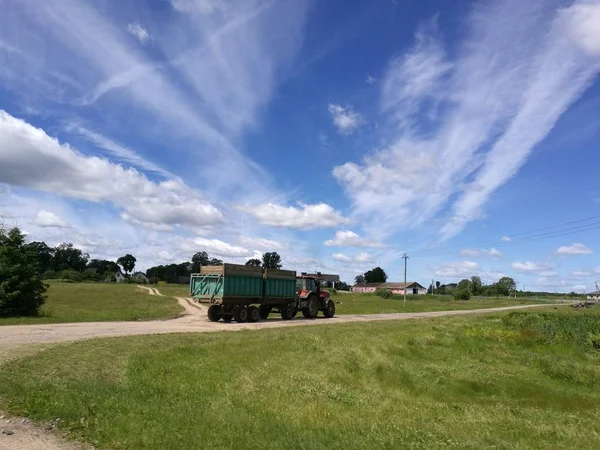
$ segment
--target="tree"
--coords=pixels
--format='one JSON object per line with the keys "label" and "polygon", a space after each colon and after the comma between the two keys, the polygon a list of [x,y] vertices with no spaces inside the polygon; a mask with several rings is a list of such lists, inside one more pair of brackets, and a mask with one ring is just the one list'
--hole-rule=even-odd
{"label": "tree", "polygon": [[473,276],[471,279],[471,286],[473,295],[481,295],[483,292],[483,285],[480,277],[478,276]]}
{"label": "tree", "polygon": [[52,261],[52,270],[57,271],[67,270],[69,269],[81,272],[86,268],[89,259],[89,255],[76,248],[70,243],[62,243],[54,249],[54,253]]}
{"label": "tree", "polygon": [[25,237],[17,227],[7,230],[0,226],[0,317],[17,316],[30,316],[37,315],[40,307],[44,304],[45,300],[44,294],[47,288],[40,277],[37,256],[34,247],[27,246],[24,241]]}
{"label": "tree", "polygon": [[210,260],[208,255],[207,253],[203,251],[204,252],[198,252],[192,256],[192,273],[196,273],[200,272],[200,267],[209,265]]}
{"label": "tree", "polygon": [[127,255],[121,257],[117,260],[117,264],[118,264],[122,267],[126,274],[127,275],[134,270],[136,259],[135,257],[129,254],[125,254]]}
{"label": "tree", "polygon": [[255,267],[261,267],[262,265],[262,263],[260,259],[255,258],[248,260],[245,264],[246,266]]}
{"label": "tree", "polygon": [[513,291],[516,290],[516,284],[514,280],[512,278],[508,277],[503,277],[496,283],[497,289],[499,294],[507,296]]}
{"label": "tree", "polygon": [[104,260],[92,259],[87,266],[88,269],[96,269],[96,273],[101,276],[109,273],[113,273],[117,272],[119,268],[118,264],[112,261]]}
{"label": "tree", "polygon": [[455,301],[456,300],[469,300],[471,296],[471,291],[467,288],[462,287],[464,288],[461,289],[457,288],[454,294]]}
{"label": "tree", "polygon": [[470,293],[472,290],[471,284],[470,280],[466,279],[462,279],[458,284],[456,290],[459,291],[464,290],[468,290]]}
{"label": "tree", "polygon": [[357,285],[361,285],[365,284],[365,279],[364,275],[357,275],[355,278],[355,284]]}
{"label": "tree", "polygon": [[212,258],[208,263],[208,265],[213,266],[218,266],[223,264],[223,261],[219,259],[215,258]]}
{"label": "tree", "polygon": [[38,273],[42,275],[47,271],[52,269],[52,261],[54,257],[54,250],[45,243],[43,242],[37,242],[35,241],[24,245],[26,248],[31,250],[35,255],[38,269]]}
{"label": "tree", "polygon": [[369,271],[364,274],[365,281],[368,283],[382,283],[386,281],[388,277],[384,270],[379,267],[377,267]]}
{"label": "tree", "polygon": [[279,269],[282,267],[281,263],[281,259],[280,255],[276,252],[267,252],[263,254],[263,268],[270,269]]}

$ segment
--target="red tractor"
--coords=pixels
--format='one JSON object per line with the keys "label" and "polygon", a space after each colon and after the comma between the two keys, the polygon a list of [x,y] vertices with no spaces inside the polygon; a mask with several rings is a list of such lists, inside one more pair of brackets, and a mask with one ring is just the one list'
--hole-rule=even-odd
{"label": "red tractor", "polygon": [[302,311],[305,318],[316,318],[320,309],[326,318],[330,318],[334,316],[335,312],[335,303],[331,300],[328,291],[321,290],[319,282],[314,276],[297,276],[296,282],[297,300],[297,310]]}

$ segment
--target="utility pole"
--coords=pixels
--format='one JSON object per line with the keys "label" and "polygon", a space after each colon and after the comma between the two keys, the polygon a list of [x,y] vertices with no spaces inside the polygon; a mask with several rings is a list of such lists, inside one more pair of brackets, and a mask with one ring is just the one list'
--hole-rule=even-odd
{"label": "utility pole", "polygon": [[407,273],[407,261],[409,258],[405,252],[404,255],[402,257],[404,260],[404,303],[403,307],[405,308],[406,304],[406,293]]}
{"label": "utility pole", "polygon": [[431,290],[432,290],[431,294],[433,297],[435,288],[434,279],[432,279],[431,286]]}

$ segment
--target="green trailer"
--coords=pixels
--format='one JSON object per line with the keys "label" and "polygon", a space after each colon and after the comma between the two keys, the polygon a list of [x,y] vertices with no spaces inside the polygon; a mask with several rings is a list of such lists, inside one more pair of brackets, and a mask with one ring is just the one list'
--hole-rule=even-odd
{"label": "green trailer", "polygon": [[254,322],[260,319],[266,319],[272,311],[278,311],[283,319],[288,320],[296,316],[298,311],[302,311],[305,317],[315,318],[320,309],[328,317],[332,317],[336,307],[328,297],[319,297],[320,292],[317,284],[314,292],[298,287],[304,284],[298,284],[295,271],[254,267],[232,264],[224,264],[219,266],[202,266],[199,273],[192,274],[190,280],[190,294],[196,302],[210,304],[208,311],[208,320],[230,322],[234,319],[238,322]]}

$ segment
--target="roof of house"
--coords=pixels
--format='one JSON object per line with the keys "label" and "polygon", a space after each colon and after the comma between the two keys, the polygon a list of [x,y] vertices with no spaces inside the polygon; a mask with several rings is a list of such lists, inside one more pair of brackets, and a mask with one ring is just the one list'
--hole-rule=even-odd
{"label": "roof of house", "polygon": [[355,284],[353,287],[358,287],[356,288],[365,287],[374,287],[376,288],[382,285],[384,283],[363,283],[359,284]]}
{"label": "roof of house", "polygon": [[596,292],[591,292],[586,294],[586,295],[591,296],[600,296],[600,291],[594,291]]}
{"label": "roof of house", "polygon": [[421,288],[425,288],[423,286],[416,282],[387,282],[382,284],[380,287],[388,289],[404,289],[405,287],[409,288],[413,286],[414,285],[416,285]]}

